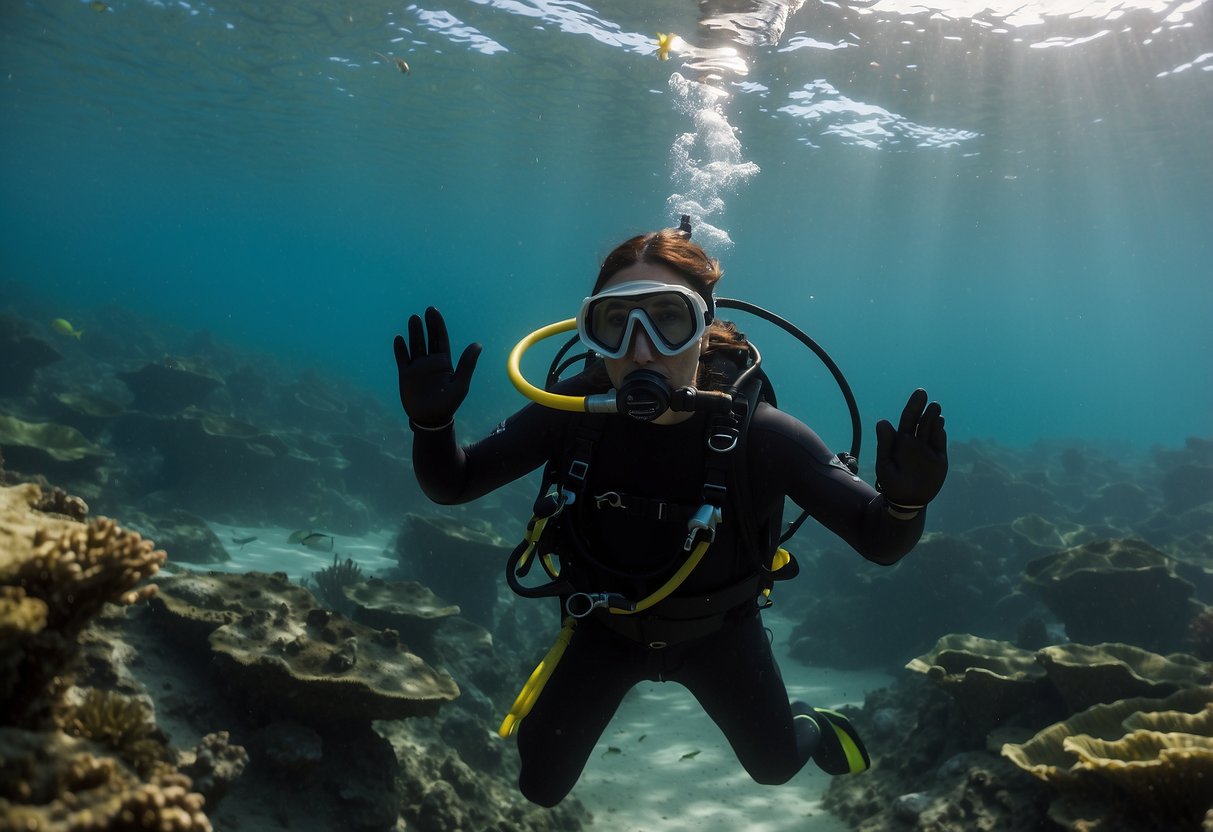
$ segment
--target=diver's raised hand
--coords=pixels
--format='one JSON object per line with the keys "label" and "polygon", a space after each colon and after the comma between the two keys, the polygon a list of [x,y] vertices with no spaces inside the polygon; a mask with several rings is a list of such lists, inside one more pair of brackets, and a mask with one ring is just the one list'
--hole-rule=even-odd
{"label": "diver's raised hand", "polygon": [[436,308],[430,307],[425,310],[425,325],[417,314],[410,317],[408,323],[408,342],[399,334],[394,337],[393,345],[399,376],[399,388],[401,403],[414,428],[435,429],[447,426],[468,393],[471,378],[482,349],[478,342],[466,346],[453,372],[448,334],[444,319]]}
{"label": "diver's raised hand", "polygon": [[876,424],[877,441],[876,466],[877,485],[888,501],[903,509],[916,511],[931,501],[941,489],[948,470],[947,441],[941,407],[937,402],[928,403],[927,391],[919,388],[912,393],[902,413],[896,430],[888,420],[882,420]]}

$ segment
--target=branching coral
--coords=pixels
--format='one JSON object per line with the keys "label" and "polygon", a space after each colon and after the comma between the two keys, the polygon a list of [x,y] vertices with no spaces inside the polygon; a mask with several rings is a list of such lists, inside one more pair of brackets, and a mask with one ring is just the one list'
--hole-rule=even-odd
{"label": "branching coral", "polygon": [[[107,603],[132,604],[151,596],[155,589],[142,583],[157,571],[166,557],[152,543],[102,517],[86,524],[36,510],[44,495],[36,485],[0,488],[0,830],[68,830],[78,832],[109,830],[172,830],[176,832],[210,832],[201,795],[191,791],[190,780],[168,763],[170,753],[160,740],[148,709],[130,697],[95,690],[86,692],[78,705],[66,705],[73,663],[80,651],[78,637]],[[76,739],[60,731],[55,718],[61,719]],[[120,756],[105,756],[105,747]]]}
{"label": "branching coral", "polygon": [[158,571],[166,556],[164,552],[154,550],[154,544],[134,532],[127,531],[108,518],[101,517],[65,535],[49,534],[41,529],[35,532],[32,553],[14,577],[29,594],[46,601],[49,613],[48,626],[74,635],[109,602],[131,606],[155,593],[154,586],[138,587],[142,581]]}
{"label": "branching coral", "polygon": [[81,742],[57,733],[30,732],[0,727],[0,830],[67,830],[71,832],[129,832],[164,829],[168,832],[210,832],[211,826],[202,810],[204,798],[191,790],[189,778],[170,770],[140,782],[117,759],[93,755]]}
{"label": "branching coral", "polygon": [[43,494],[36,485],[0,488],[0,706],[0,723],[34,727],[30,720],[47,719],[55,702],[67,684],[66,671],[77,652],[76,637],[106,603],[133,604],[154,594],[154,587],[140,584],[158,570],[166,555],[135,533],[126,531],[107,518],[97,518],[86,525],[33,510]]}
{"label": "branching coral", "polygon": [[143,775],[154,773],[166,757],[167,749],[155,736],[155,726],[150,709],[138,699],[115,692],[89,688],[85,693],[80,704],[72,708],[65,722],[65,731],[71,735],[86,738],[110,748]]}

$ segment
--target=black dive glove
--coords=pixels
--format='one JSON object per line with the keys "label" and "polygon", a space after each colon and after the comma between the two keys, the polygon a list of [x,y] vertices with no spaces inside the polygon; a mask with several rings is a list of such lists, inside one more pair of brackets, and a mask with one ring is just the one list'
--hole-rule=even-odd
{"label": "black dive glove", "polygon": [[936,402],[928,403],[927,391],[919,388],[912,393],[903,411],[897,429],[886,419],[876,424],[877,441],[876,462],[877,487],[883,494],[895,516],[911,518],[937,495],[943,484],[948,470],[946,433],[940,405]]}
{"label": "black dive glove", "polygon": [[[399,375],[399,388],[401,403],[413,429],[436,430],[444,428],[450,424],[456,411],[467,395],[471,378],[482,349],[480,343],[471,343],[463,352],[456,369],[452,372],[451,354],[447,330],[443,317],[435,307],[425,309],[425,328],[420,317],[414,314],[408,321],[408,342],[399,334],[395,336],[393,344]],[[423,329],[428,329],[428,343]]]}

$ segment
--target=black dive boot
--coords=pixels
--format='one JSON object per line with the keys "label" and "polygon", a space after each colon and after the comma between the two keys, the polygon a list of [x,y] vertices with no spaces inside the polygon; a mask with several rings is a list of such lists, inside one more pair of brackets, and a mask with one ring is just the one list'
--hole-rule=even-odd
{"label": "black dive boot", "polygon": [[856,729],[847,717],[833,710],[812,707],[801,701],[791,703],[794,720],[809,720],[817,730],[819,741],[811,759],[827,774],[836,775],[861,772],[870,768],[871,762],[867,750]]}

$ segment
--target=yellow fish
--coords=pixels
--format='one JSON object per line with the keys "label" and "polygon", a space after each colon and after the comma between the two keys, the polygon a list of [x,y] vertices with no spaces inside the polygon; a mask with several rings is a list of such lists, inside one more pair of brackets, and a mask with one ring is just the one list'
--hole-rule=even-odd
{"label": "yellow fish", "polygon": [[52,320],[51,324],[55,331],[65,336],[73,337],[79,340],[83,334],[83,330],[78,330],[73,327],[71,323],[66,320],[61,318]]}
{"label": "yellow fish", "polygon": [[669,59],[669,52],[678,36],[674,34],[657,33],[657,53],[658,59],[664,61]]}

